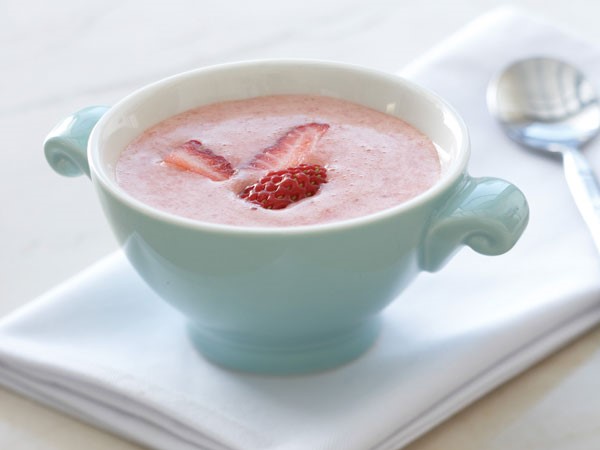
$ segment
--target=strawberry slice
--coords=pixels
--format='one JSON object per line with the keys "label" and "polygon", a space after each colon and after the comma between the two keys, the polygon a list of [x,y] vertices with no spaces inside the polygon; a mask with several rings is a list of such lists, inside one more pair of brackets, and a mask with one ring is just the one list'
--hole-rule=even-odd
{"label": "strawberry slice", "polygon": [[277,170],[297,166],[304,161],[305,157],[311,153],[319,140],[329,128],[328,124],[317,123],[313,122],[295,127],[291,129],[272,146],[265,149],[254,157],[252,161],[248,164],[248,168],[263,170]]}
{"label": "strawberry slice", "polygon": [[189,140],[173,150],[168,156],[164,158],[164,162],[173,166],[202,175],[214,181],[223,181],[229,179],[235,172],[232,166],[228,160],[222,156],[216,154],[211,150],[206,147],[198,140]]}

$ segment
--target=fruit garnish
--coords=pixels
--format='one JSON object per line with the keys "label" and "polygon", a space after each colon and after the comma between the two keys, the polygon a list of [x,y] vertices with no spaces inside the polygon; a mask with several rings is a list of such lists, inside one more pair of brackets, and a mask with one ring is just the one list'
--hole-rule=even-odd
{"label": "fruit garnish", "polygon": [[293,203],[314,195],[319,191],[321,184],[327,183],[327,171],[325,167],[314,164],[312,165],[302,164],[298,166],[275,171],[271,171],[254,184],[248,186],[239,193],[240,198],[252,203],[254,203],[266,209],[282,209]]}
{"label": "fruit garnish", "polygon": [[216,154],[197,140],[189,140],[174,149],[168,156],[164,158],[164,162],[182,169],[197,173],[206,177],[214,181],[223,181],[228,179],[236,172],[228,160],[222,156]]}
{"label": "fruit garnish", "polygon": [[328,124],[317,123],[313,122],[295,127],[291,129],[272,146],[264,149],[261,153],[257,154],[247,166],[252,169],[279,170],[289,167],[295,167],[304,162],[306,156],[310,154],[319,140],[329,128]]}

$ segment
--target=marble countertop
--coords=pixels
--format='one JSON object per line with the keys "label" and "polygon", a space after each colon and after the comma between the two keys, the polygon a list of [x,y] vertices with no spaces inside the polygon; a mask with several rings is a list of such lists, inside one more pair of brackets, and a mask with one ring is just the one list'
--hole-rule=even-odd
{"label": "marble countertop", "polygon": [[[117,248],[88,180],[60,178],[48,167],[41,150],[45,135],[58,120],[82,107],[97,104],[111,104],[138,87],[177,72],[216,63],[268,57],[297,57],[337,60],[394,72],[475,17],[507,2],[496,0],[419,1],[413,2],[338,0],[286,3],[269,0],[242,1],[176,0],[170,2],[114,1],[93,2],[25,0],[4,0],[0,5],[0,100],[0,129],[6,138],[4,163],[0,165],[0,191],[3,201],[0,216],[0,316],[3,316]],[[600,329],[596,329],[468,408],[408,447],[412,450],[454,449],[469,450],[516,449],[589,450],[600,447]],[[0,448],[15,450],[134,449],[140,447],[0,389]],[[559,1],[523,0],[518,6],[570,28],[589,41],[600,45],[600,5],[586,0]]]}

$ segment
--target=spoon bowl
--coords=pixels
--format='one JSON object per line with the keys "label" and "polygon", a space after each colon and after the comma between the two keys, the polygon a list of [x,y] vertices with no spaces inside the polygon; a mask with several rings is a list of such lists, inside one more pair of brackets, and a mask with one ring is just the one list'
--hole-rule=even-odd
{"label": "spoon bowl", "polygon": [[579,147],[585,144],[595,136],[600,129],[600,104],[592,85],[578,69],[562,61],[551,58],[529,58],[513,63],[492,80],[488,92],[488,106],[512,139],[533,149],[557,152],[561,152],[561,147]]}
{"label": "spoon bowl", "polygon": [[562,159],[566,180],[576,204],[591,232],[596,247],[600,252],[600,185],[590,165],[579,149],[597,135],[600,129],[600,105],[593,86],[580,71],[567,63],[553,58],[528,58],[512,64],[492,79],[488,87],[487,99],[490,112],[496,117],[510,138],[526,147],[541,151],[548,155],[560,155]]}

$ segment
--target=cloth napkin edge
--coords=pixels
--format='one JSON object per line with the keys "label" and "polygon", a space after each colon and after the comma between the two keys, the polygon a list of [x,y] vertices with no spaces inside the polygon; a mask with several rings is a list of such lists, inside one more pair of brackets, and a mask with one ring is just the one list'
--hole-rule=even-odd
{"label": "cloth napkin edge", "polygon": [[376,450],[397,450],[409,444],[478,400],[561,349],[566,347],[579,337],[588,332],[600,322],[600,304],[585,310],[568,320],[559,328],[537,337],[519,348],[506,357],[484,371],[474,375],[459,389],[454,391],[400,429],[399,433],[390,437],[376,448]]}

